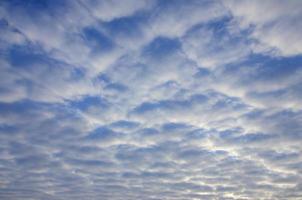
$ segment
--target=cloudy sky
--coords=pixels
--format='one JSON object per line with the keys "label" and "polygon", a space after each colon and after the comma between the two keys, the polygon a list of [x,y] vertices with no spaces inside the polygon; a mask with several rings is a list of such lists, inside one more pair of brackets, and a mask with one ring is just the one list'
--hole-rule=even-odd
{"label": "cloudy sky", "polygon": [[302,199],[302,1],[298,0],[240,0],[98,0],[0,0],[0,200],[142,200],[247,199]]}

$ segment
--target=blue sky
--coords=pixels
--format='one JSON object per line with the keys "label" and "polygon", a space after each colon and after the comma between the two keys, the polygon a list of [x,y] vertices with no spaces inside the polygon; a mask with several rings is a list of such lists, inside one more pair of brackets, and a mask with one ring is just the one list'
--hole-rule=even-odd
{"label": "blue sky", "polygon": [[0,5],[0,199],[11,200],[41,199],[46,200],[122,200],[143,199],[147,200],[236,199],[302,199],[302,0],[253,0],[170,0],[1,0]]}

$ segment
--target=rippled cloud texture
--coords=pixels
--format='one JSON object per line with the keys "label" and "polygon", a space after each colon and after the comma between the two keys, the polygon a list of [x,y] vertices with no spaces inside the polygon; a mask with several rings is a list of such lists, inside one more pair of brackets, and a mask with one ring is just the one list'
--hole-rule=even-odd
{"label": "rippled cloud texture", "polygon": [[195,199],[302,199],[302,0],[235,1],[197,0],[45,0],[1,0],[0,5],[0,200],[107,200],[160,199],[174,200]]}

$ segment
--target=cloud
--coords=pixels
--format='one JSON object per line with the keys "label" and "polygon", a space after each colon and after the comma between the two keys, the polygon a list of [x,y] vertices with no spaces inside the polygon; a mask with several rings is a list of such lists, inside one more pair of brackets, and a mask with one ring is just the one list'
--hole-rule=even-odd
{"label": "cloud", "polygon": [[299,36],[301,25],[299,18],[301,18],[301,5],[299,1],[292,0],[288,2],[280,1],[265,1],[267,2],[255,1],[251,2],[247,1],[238,2],[230,0],[225,2],[227,7],[231,10],[234,20],[238,23],[240,28],[247,29],[251,29],[251,37],[255,39],[259,42],[254,49],[256,52],[263,51],[261,52],[270,51],[272,48],[278,51],[272,54],[291,56],[301,54],[301,39]]}
{"label": "cloud", "polygon": [[301,195],[301,141],[302,137],[301,84],[301,53],[299,43],[300,1],[252,1],[131,1],[30,1],[26,2],[15,0],[0,2],[0,199],[148,199],[279,199],[298,199]]}
{"label": "cloud", "polygon": [[152,1],[148,1],[144,0],[138,2],[134,0],[128,0],[123,2],[108,0],[102,1],[98,1],[91,0],[87,1],[79,1],[80,5],[82,5],[88,10],[90,14],[99,19],[103,21],[111,21],[115,19],[130,16],[136,13],[137,12],[151,8],[154,4],[154,2]]}
{"label": "cloud", "polygon": [[222,65],[228,64],[233,62],[237,62],[246,57],[251,53],[251,49],[249,46],[249,41],[244,38],[241,34],[233,34],[228,31],[228,26],[230,26],[228,21],[219,20],[218,22],[213,22],[207,25],[203,25],[195,28],[187,33],[183,38],[183,49],[187,56],[191,59],[197,62],[199,66],[210,68],[216,67]]}

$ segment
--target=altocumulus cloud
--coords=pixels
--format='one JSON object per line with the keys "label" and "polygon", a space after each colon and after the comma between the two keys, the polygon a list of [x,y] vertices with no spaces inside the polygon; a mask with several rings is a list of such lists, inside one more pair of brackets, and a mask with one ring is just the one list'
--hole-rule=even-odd
{"label": "altocumulus cloud", "polygon": [[191,199],[302,199],[302,39],[302,1],[296,0],[239,1],[193,0],[61,0],[1,0],[0,5],[0,200],[40,200],[74,200]]}

